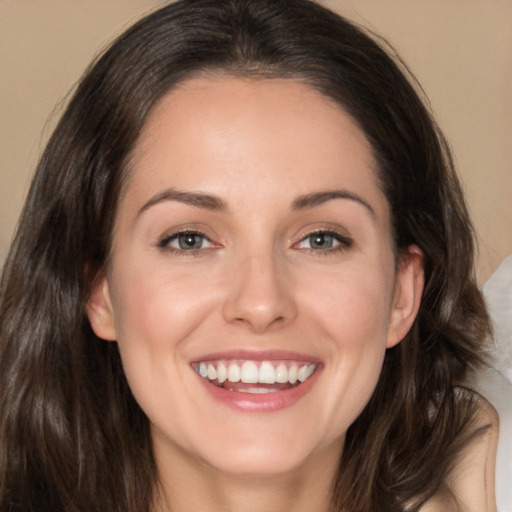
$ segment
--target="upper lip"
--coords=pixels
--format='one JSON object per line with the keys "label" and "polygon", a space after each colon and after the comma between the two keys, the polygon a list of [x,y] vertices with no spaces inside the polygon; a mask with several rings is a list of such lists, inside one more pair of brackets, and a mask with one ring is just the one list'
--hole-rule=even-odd
{"label": "upper lip", "polygon": [[314,356],[298,352],[278,349],[263,350],[255,349],[237,349],[233,350],[223,351],[205,354],[196,358],[194,358],[189,362],[192,364],[202,362],[221,360],[243,360],[262,361],[285,360],[312,363],[320,363],[320,359]]}

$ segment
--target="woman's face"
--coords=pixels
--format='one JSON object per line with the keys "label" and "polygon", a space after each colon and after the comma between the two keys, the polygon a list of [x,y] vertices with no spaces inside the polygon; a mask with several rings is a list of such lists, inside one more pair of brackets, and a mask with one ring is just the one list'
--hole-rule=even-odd
{"label": "woman's face", "polygon": [[396,261],[391,235],[389,205],[377,182],[371,148],[356,124],[337,105],[298,81],[269,79],[253,80],[219,77],[192,79],[169,93],[152,112],[133,154],[129,175],[116,216],[110,267],[94,288],[88,308],[92,326],[101,338],[117,341],[130,388],[150,421],[157,462],[197,464],[236,474],[276,474],[303,468],[334,467],[341,453],[345,432],[367,403],[377,382],[386,348],[397,344],[409,329],[417,310],[422,283],[421,253],[413,247]]}

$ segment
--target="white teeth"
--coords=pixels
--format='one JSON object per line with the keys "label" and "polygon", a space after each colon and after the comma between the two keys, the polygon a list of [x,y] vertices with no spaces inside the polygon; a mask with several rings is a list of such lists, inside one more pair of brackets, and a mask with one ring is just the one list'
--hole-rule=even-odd
{"label": "white teeth", "polygon": [[280,363],[277,368],[275,372],[275,378],[276,382],[280,383],[284,383],[288,382],[288,370],[285,364],[284,363]]}
{"label": "white teeth", "polygon": [[297,375],[300,382],[304,382],[306,379],[307,370],[307,366],[301,366],[298,371]]}
{"label": "white teeth", "polygon": [[220,363],[217,367],[217,377],[218,380],[221,384],[228,379],[228,371],[226,367],[223,363]]}
{"label": "white teeth", "polygon": [[240,389],[238,390],[239,392],[257,394],[262,394],[276,392],[277,390],[278,389],[264,388],[250,388],[246,389]]}
{"label": "white teeth", "polygon": [[[271,363],[266,361],[261,364],[259,371],[259,383],[274,384],[276,381],[276,371]],[[285,382],[287,381],[282,381]]]}
{"label": "white teeth", "polygon": [[259,373],[257,365],[252,361],[246,361],[242,364],[241,371],[241,378],[240,380],[244,383],[258,383],[259,377]]}
{"label": "white teeth", "polygon": [[[211,381],[217,381],[219,385],[227,381],[235,383],[240,381],[249,384],[262,384],[287,383],[294,384],[305,381],[315,372],[317,365],[312,363],[300,363],[288,361],[266,361],[260,362],[248,360],[240,364],[236,361],[220,361],[200,362],[194,366],[198,374],[202,377]],[[249,389],[268,389],[266,388],[246,388]],[[246,389],[240,391],[249,392]]]}
{"label": "white teeth", "polygon": [[211,380],[215,380],[217,377],[217,371],[215,367],[211,364],[208,364],[207,375],[208,373],[208,379]]}
{"label": "white teeth", "polygon": [[314,371],[315,367],[314,365],[306,365],[308,366],[303,366],[299,368],[297,376],[299,381],[303,382],[308,378],[311,376]]}
{"label": "white teeth", "polygon": [[208,375],[208,371],[206,363],[202,362],[200,362],[198,370],[200,375],[204,378],[206,378]]}
{"label": "white teeth", "polygon": [[228,379],[231,382],[239,382],[241,377],[240,367],[235,363],[230,363],[232,364],[229,364],[227,373]]}

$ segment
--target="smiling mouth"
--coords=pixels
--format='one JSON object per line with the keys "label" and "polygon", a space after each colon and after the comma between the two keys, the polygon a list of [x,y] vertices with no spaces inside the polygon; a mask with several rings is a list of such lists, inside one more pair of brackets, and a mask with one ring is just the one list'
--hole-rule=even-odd
{"label": "smiling mouth", "polygon": [[260,394],[284,391],[295,388],[310,378],[317,368],[317,364],[284,360],[278,361],[228,360],[196,362],[191,366],[201,377],[216,386],[230,391]]}

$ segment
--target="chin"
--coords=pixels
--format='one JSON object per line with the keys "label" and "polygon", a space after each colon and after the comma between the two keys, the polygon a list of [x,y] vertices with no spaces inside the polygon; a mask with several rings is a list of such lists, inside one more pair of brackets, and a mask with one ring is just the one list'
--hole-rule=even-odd
{"label": "chin", "polygon": [[219,460],[209,462],[205,461],[209,465],[219,472],[230,476],[273,477],[295,473],[305,464],[305,460],[297,454],[289,453],[285,455],[281,453],[277,454],[266,449],[262,449],[259,453],[250,452],[248,453],[226,454]]}
{"label": "chin", "polygon": [[239,432],[232,435],[227,434],[223,442],[218,442],[201,448],[198,454],[207,465],[226,475],[232,475],[260,477],[293,474],[314,463],[317,457],[324,458],[326,453],[335,454],[339,451],[338,459],[342,452],[343,439],[338,439],[333,443],[321,442],[307,436],[301,437],[295,427],[293,435],[288,428],[286,432],[260,432],[256,435],[241,436]]}

